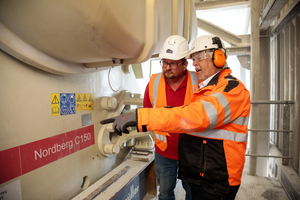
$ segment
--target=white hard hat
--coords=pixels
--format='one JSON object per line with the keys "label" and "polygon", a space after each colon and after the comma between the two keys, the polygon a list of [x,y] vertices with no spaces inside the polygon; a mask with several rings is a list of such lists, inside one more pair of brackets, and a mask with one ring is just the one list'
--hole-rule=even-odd
{"label": "white hard hat", "polygon": [[188,44],[185,38],[179,35],[172,35],[166,39],[162,48],[159,54],[160,59],[161,58],[175,60],[179,60],[186,57],[190,52]]}
{"label": "white hard hat", "polygon": [[196,52],[201,51],[207,50],[210,49],[220,49],[225,53],[226,59],[227,57],[225,49],[225,46],[223,42],[219,37],[208,35],[203,35],[205,36],[201,36],[197,38],[196,38],[192,44],[190,53],[189,58],[191,58],[191,55]]}

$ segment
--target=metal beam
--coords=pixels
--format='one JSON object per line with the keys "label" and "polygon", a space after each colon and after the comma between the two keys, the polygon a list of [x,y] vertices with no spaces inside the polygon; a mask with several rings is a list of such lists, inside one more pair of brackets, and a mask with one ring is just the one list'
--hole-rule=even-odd
{"label": "metal beam", "polygon": [[246,69],[250,70],[250,64],[251,58],[250,60],[250,55],[237,55],[237,57],[241,65],[244,69]]}
{"label": "metal beam", "polygon": [[269,0],[268,4],[266,6],[263,11],[262,15],[259,20],[260,31],[265,31],[270,25],[286,4],[289,1],[287,0]]}
{"label": "metal beam", "polygon": [[244,4],[250,4],[250,0],[220,0],[218,1],[201,1],[195,2],[195,6],[196,10],[204,10],[220,8],[232,6]]}
{"label": "metal beam", "polygon": [[232,45],[237,46],[242,43],[242,39],[238,36],[228,31],[205,20],[198,18],[197,17],[197,21],[198,27],[214,35],[218,36],[224,40]]}
{"label": "metal beam", "polygon": [[226,50],[227,55],[249,55],[250,57],[250,52],[251,48],[250,47],[250,43],[249,45],[245,45],[235,46],[227,47]]}
{"label": "metal beam", "polygon": [[231,44],[231,47],[227,47],[226,50],[227,55],[250,55],[250,35],[236,35],[226,30],[207,21],[199,18],[197,18],[198,28],[205,30],[205,31],[210,33],[219,37],[223,40]]}
{"label": "metal beam", "polygon": [[[259,10],[260,0],[251,0],[251,64],[250,68],[251,72],[251,89],[250,93],[252,94],[251,102],[259,99],[261,93],[260,92],[260,80],[261,76],[260,71],[260,40],[259,36],[260,36],[258,23],[259,19]],[[250,145],[249,154],[258,154],[258,133],[259,132],[255,131],[250,133]],[[256,130],[259,126],[259,107],[255,105],[251,105],[251,127]],[[256,176],[257,167],[257,157],[249,157],[249,175]]]}
{"label": "metal beam", "polygon": [[251,49],[250,42],[250,35],[237,35],[242,39],[242,43],[237,46],[235,46],[227,47],[226,50],[227,55],[236,55],[238,58],[242,66],[243,67],[247,69],[251,68],[250,67],[250,53]]}
{"label": "metal beam", "polygon": [[271,29],[271,33],[272,37],[273,38],[281,32],[281,30],[285,28],[300,12],[300,0],[294,0],[293,2],[280,18],[276,23]]}
{"label": "metal beam", "polygon": [[131,64],[133,71],[135,75],[136,79],[143,79],[144,78],[143,75],[142,65],[140,64]]}

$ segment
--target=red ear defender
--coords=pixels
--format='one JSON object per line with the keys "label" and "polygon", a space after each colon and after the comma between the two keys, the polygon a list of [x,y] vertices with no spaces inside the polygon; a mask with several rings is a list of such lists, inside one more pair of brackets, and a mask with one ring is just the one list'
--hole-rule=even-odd
{"label": "red ear defender", "polygon": [[226,61],[226,58],[224,52],[222,50],[216,49],[218,50],[214,50],[212,57],[212,60],[214,64],[217,68],[220,68],[224,66]]}

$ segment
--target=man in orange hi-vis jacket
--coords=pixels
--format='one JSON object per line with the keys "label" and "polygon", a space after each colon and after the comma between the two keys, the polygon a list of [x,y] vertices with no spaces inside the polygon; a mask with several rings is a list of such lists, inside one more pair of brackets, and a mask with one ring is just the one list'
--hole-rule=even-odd
{"label": "man in orange hi-vis jacket", "polygon": [[241,81],[231,75],[231,70],[227,67],[226,58],[227,58],[223,43],[218,37],[208,36],[201,36],[194,41],[191,48],[190,58],[192,58],[198,77],[201,81],[195,94],[190,104],[178,107],[168,108],[138,108],[135,113],[125,114],[112,118],[101,121],[102,124],[113,123],[114,130],[118,133],[130,133],[126,128],[130,126],[137,126],[138,132],[152,131],[165,131],[175,133],[188,133],[186,134],[181,134],[179,140],[179,178],[188,182],[191,190],[193,200],[206,199],[216,200],[227,199],[234,199],[241,183],[241,178],[245,160],[245,153],[247,144],[248,122],[250,111],[250,94]]}

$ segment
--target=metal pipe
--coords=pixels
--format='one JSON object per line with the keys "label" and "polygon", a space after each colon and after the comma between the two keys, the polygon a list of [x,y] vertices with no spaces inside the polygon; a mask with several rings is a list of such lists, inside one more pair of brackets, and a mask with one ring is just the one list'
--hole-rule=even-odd
{"label": "metal pipe", "polygon": [[262,101],[259,100],[257,101],[252,101],[251,104],[293,104],[296,102],[294,101],[268,101],[260,100]]}
{"label": "metal pipe", "polygon": [[252,131],[263,132],[293,132],[293,130],[275,130],[261,129],[248,129],[248,131]]}
{"label": "metal pipe", "polygon": [[259,155],[249,154],[245,154],[245,156],[258,157],[262,157],[277,158],[292,159],[293,159],[293,157],[285,156],[278,156],[264,155]]}

